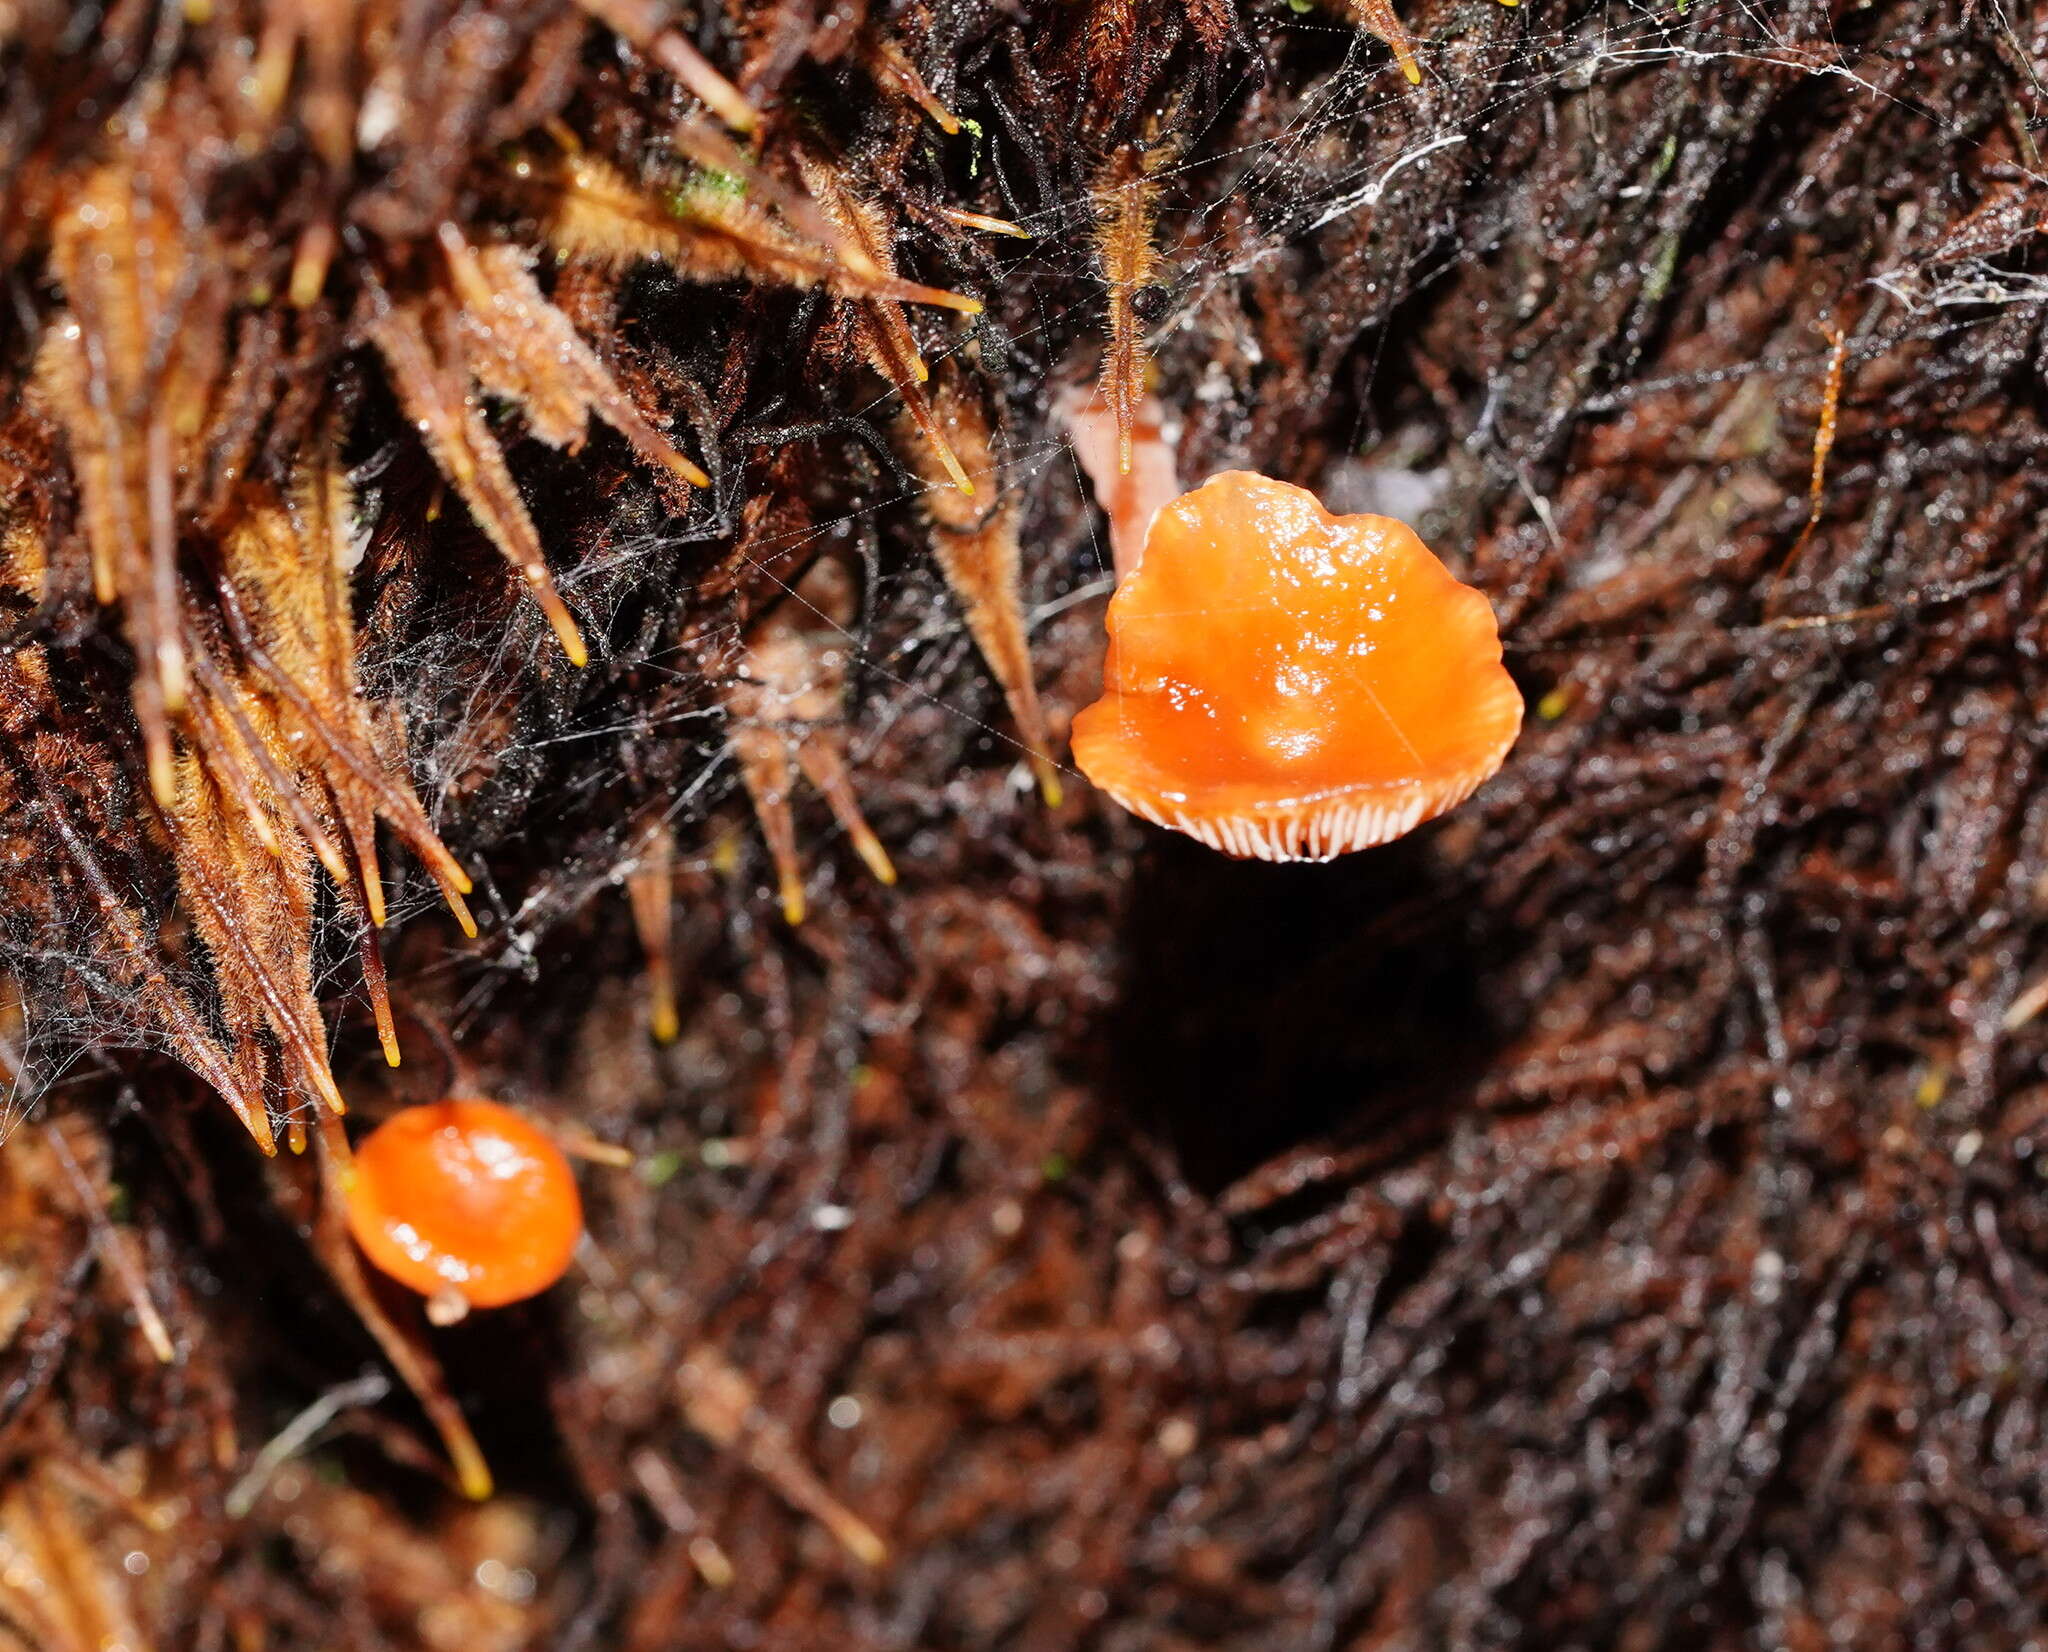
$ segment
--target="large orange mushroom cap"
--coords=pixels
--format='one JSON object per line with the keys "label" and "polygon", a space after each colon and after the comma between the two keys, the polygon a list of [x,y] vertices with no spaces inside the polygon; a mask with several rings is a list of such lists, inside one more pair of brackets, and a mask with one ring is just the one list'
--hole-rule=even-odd
{"label": "large orange mushroom cap", "polygon": [[1496,622],[1484,594],[1459,582],[1404,523],[1373,515],[1333,517],[1309,491],[1252,473],[1224,472],[1166,506],[1154,520],[1141,559],[1110,600],[1104,697],[1075,717],[1072,742],[1077,764],[1093,783],[1131,811],[1235,856],[1279,861],[1324,859],[1388,841],[1461,802],[1498,769],[1520,730],[1523,700],[1503,666]]}
{"label": "large orange mushroom cap", "polygon": [[347,1222],[364,1255],[386,1275],[432,1299],[452,1293],[472,1308],[495,1307],[534,1296],[562,1277],[582,1231],[582,1209],[573,1176],[562,1152],[544,1132],[511,1110],[488,1100],[463,1099],[405,1108],[381,1124],[357,1146],[348,1191]]}

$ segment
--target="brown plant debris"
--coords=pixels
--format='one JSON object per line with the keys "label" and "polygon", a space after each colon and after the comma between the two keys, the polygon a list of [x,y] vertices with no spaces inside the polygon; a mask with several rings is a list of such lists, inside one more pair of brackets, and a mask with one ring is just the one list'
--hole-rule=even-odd
{"label": "brown plant debris", "polygon": [[862,861],[882,885],[895,884],[895,867],[863,816],[849,775],[840,725],[852,637],[846,628],[854,614],[851,578],[841,563],[821,559],[751,633],[723,698],[731,721],[730,742],[775,864],[783,916],[791,926],[804,922],[807,907],[790,794],[798,771],[824,796]]}
{"label": "brown plant debris", "polygon": [[[965,614],[970,632],[1002,689],[1046,805],[1059,807],[1063,793],[1036,685],[1023,612],[1018,535],[1019,505],[1015,489],[1003,485],[992,451],[988,417],[975,392],[954,370],[942,371],[928,407],[906,401],[907,417],[928,440],[926,449],[912,448],[913,461],[931,485],[923,500],[932,525],[932,554]],[[943,483],[956,471],[985,478],[985,493],[976,499],[968,489],[948,490]],[[945,473],[935,473],[934,458]]]}

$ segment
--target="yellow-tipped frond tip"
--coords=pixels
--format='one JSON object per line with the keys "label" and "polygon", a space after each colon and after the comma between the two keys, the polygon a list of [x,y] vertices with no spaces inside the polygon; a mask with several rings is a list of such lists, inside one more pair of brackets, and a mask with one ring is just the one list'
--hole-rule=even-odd
{"label": "yellow-tipped frond tip", "polygon": [[694,486],[707,488],[712,484],[708,474],[681,453],[675,453],[669,461],[669,468],[682,479]]}
{"label": "yellow-tipped frond tip", "polygon": [[552,628],[566,656],[572,665],[580,669],[588,664],[588,650],[578,627],[552,591],[543,592],[542,605]]}
{"label": "yellow-tipped frond tip", "polygon": [[456,1466],[459,1486],[464,1496],[470,1500],[479,1502],[490,1500],[494,1491],[494,1482],[491,1472],[477,1449],[472,1446],[456,1453]]}
{"label": "yellow-tipped frond tip", "polygon": [[383,1054],[388,1066],[392,1068],[396,1068],[402,1065],[402,1055],[395,1038],[384,1038],[382,1042]]}
{"label": "yellow-tipped frond tip", "polygon": [[1056,809],[1062,804],[1064,796],[1063,785],[1056,770],[1048,760],[1034,756],[1033,763],[1042,799],[1046,807]]}
{"label": "yellow-tipped frond tip", "polygon": [[740,90],[674,30],[665,30],[652,44],[649,54],[709,107],[733,132],[751,134],[758,126],[759,114]]}
{"label": "yellow-tipped frond tip", "polygon": [[326,283],[334,245],[333,231],[324,224],[316,224],[301,236],[294,258],[288,284],[288,302],[296,309],[307,309],[317,302]]}
{"label": "yellow-tipped frond tip", "polygon": [[879,840],[871,832],[855,833],[853,840],[856,851],[876,880],[885,886],[893,886],[897,881],[897,873],[893,863]]}
{"label": "yellow-tipped frond tip", "polygon": [[939,460],[953,486],[963,494],[970,495],[974,493],[972,482],[952,448],[938,434],[934,426],[930,432],[930,442],[936,456]]}
{"label": "yellow-tipped frond tip", "polygon": [[[1422,74],[1418,64],[1410,60],[1403,63],[1402,68],[1406,79],[1412,84],[1421,84]],[[1514,4],[1516,0],[1506,0],[1510,4]]]}
{"label": "yellow-tipped frond tip", "polygon": [[662,1003],[655,1006],[650,1017],[650,1033],[656,1042],[664,1045],[673,1043],[679,1034],[679,1020],[673,1004]]}
{"label": "yellow-tipped frond tip", "polygon": [[962,209],[948,207],[940,209],[942,216],[962,227],[1022,239],[1033,239],[1031,232],[1013,221]]}
{"label": "yellow-tipped frond tip", "polygon": [[449,888],[444,888],[443,893],[445,901],[467,938],[474,939],[478,934],[477,925],[466,903],[458,892]]}
{"label": "yellow-tipped frond tip", "polygon": [[166,638],[157,648],[157,672],[164,710],[176,715],[185,709],[188,694],[184,652],[175,639]]}
{"label": "yellow-tipped frond tip", "polygon": [[830,1525],[834,1535],[854,1558],[870,1568],[879,1568],[888,1560],[888,1549],[882,1539],[856,1517],[842,1513],[841,1518]]}
{"label": "yellow-tipped frond tip", "polygon": [[159,735],[148,738],[147,768],[151,791],[155,800],[162,808],[169,809],[175,804],[177,795],[176,777],[168,744]]}
{"label": "yellow-tipped frond tip", "polygon": [[783,914],[786,921],[791,927],[798,927],[803,923],[807,912],[805,893],[801,884],[793,880],[785,879],[781,886],[780,895]]}
{"label": "yellow-tipped frond tip", "polygon": [[851,262],[842,254],[842,261],[848,264],[847,280],[840,285],[862,296],[948,309],[970,316],[982,314],[984,306],[982,301],[971,296],[902,279],[879,271],[870,278],[852,269]]}

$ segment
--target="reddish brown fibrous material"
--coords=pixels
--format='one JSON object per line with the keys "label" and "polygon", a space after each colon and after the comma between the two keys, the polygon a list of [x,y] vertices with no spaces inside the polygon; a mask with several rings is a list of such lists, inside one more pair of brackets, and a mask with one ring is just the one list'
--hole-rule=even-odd
{"label": "reddish brown fibrous material", "polygon": [[[1397,6],[1428,47],[1421,91],[1336,16],[1209,0],[660,8],[761,114],[750,164],[800,194],[791,146],[821,141],[890,214],[904,278],[988,298],[986,323],[945,329],[1020,488],[1020,582],[1051,719],[1093,695],[1102,650],[1093,490],[1048,422],[1057,388],[1098,372],[1106,305],[1087,203],[1102,160],[1158,120],[1183,141],[1155,225],[1172,307],[1147,330],[1189,481],[1234,465],[1390,500],[1495,600],[1531,723],[1504,772],[1433,830],[1326,868],[1234,864],[1078,796],[1056,814],[1019,795],[1007,727],[944,585],[891,397],[842,323],[846,257],[676,128],[714,118],[646,52],[561,4],[295,0],[83,6],[12,0],[0,34],[0,1076],[22,1075],[0,1123],[0,1642],[353,1652],[770,1646],[1114,1649],[1436,1646],[2006,1652],[2038,1636],[2048,1521],[2045,963],[2048,441],[2039,398],[2039,15],[2021,6]],[[177,569],[220,643],[219,549],[338,416],[359,691],[384,764],[477,879],[478,940],[464,938],[403,844],[384,844],[391,1006],[407,1064],[385,1067],[343,908],[315,869],[310,975],[338,1088],[363,1116],[444,1094],[451,1060],[637,1159],[586,1173],[591,1265],[575,1290],[442,1333],[364,1270],[305,1159],[254,1160],[237,1109],[330,1140],[253,1005],[261,1085],[246,1080],[143,765],[126,606],[97,603],[73,423],[20,395],[29,356],[69,306],[46,241],[95,167],[134,174],[138,123],[163,136],[227,272],[224,365],[196,430],[173,433]],[[575,673],[403,415],[357,318],[367,275],[405,304],[441,281],[437,226],[514,247],[639,409],[716,478],[676,516],[663,477],[598,421],[578,452],[548,448],[509,400],[481,404],[594,658]],[[906,876],[875,890],[801,791],[795,814],[821,898],[794,933],[765,904],[716,696],[743,639],[819,555],[862,569],[846,695],[862,798]],[[808,255],[806,286],[753,224],[657,252],[552,261],[564,149],[551,118],[648,211],[639,238],[715,227],[668,203],[732,184]],[[675,831],[667,904],[678,1036],[652,1044],[625,894],[653,817]],[[860,37],[884,28],[968,126],[955,139],[873,80]],[[1833,352],[1817,324],[1851,316],[1819,518],[1794,567]],[[795,1498],[816,1487],[887,1550],[871,1569]],[[513,1489],[481,1508],[462,1441],[460,1401]],[[1028,243],[960,229],[949,207],[1032,229]],[[757,499],[777,531],[736,545]]]}

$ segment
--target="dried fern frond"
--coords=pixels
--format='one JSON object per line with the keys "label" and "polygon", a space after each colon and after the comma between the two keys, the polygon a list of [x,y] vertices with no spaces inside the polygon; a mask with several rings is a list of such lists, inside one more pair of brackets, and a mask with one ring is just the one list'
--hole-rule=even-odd
{"label": "dried fern frond", "polygon": [[[936,458],[946,483],[966,494],[974,493],[974,484],[950,445],[922,387],[929,375],[899,301],[872,297],[853,300],[857,308],[856,331],[872,367],[894,387]],[[859,196],[847,183],[843,171],[808,146],[798,151],[798,166],[812,196],[839,229],[888,278],[896,275],[888,222],[880,206]]]}
{"label": "dried fern frond", "polygon": [[186,669],[178,622],[176,480],[199,455],[196,442],[222,361],[227,266],[200,216],[195,184],[164,140],[132,139],[121,162],[98,167],[75,181],[52,231],[50,262],[67,304],[44,338],[35,375],[36,391],[66,435],[80,491],[95,594],[102,604],[118,602],[139,663],[133,690],[153,791],[166,806],[176,792],[168,722],[186,700]]}
{"label": "dried fern frond", "polygon": [[1143,396],[1149,356],[1144,337],[1143,295],[1153,290],[1160,263],[1154,239],[1159,193],[1155,175],[1169,151],[1132,142],[1119,148],[1099,172],[1094,185],[1097,254],[1107,293],[1108,339],[1101,374],[1102,389],[1119,427],[1119,468],[1130,470],[1132,431]]}
{"label": "dried fern frond", "polygon": [[589,654],[580,631],[554,584],[535,528],[498,442],[470,393],[471,365],[457,318],[446,305],[429,298],[408,303],[390,303],[366,323],[365,332],[385,359],[399,403],[418,429],[437,466],[455,488],[490,541],[522,577],[572,664],[586,665]]}
{"label": "dried fern frond", "polygon": [[134,796],[119,765],[78,738],[55,693],[46,652],[34,645],[0,655],[0,816],[15,829],[0,878],[13,933],[62,942],[87,913],[95,940],[90,977],[75,985],[86,992],[125,995],[133,1006],[134,1034],[153,1036],[219,1094],[265,1152],[274,1141],[263,1094],[247,1063],[232,1060],[217,1038],[205,1006],[171,973],[159,927],[160,915],[141,905],[115,847],[138,840],[145,803]]}
{"label": "dried fern frond", "polygon": [[686,485],[709,486],[710,478],[650,425],[564,314],[547,299],[533,279],[527,254],[509,245],[473,249],[454,225],[444,222],[437,234],[460,306],[458,318],[475,378],[487,389],[520,405],[533,434],[553,447],[579,445],[593,412],[619,432],[649,464],[663,468]]}
{"label": "dried fern frond", "polygon": [[[952,591],[959,600],[978,647],[1005,696],[1046,804],[1057,807],[1064,791],[1050,753],[1050,740],[1034,677],[1022,606],[1017,492],[1004,486],[992,452],[990,422],[984,405],[956,368],[942,368],[934,383],[931,418],[950,441],[941,451],[991,482],[988,500],[970,499],[942,485],[946,478],[925,447],[906,439],[910,459],[932,485],[921,499],[932,526],[931,549]],[[923,422],[907,415],[898,424],[923,430]]]}
{"label": "dried fern frond", "polygon": [[614,166],[586,153],[565,156],[554,176],[545,231],[558,251],[618,268],[649,258],[665,262],[689,279],[710,282],[744,279],[767,284],[806,287],[823,284],[845,295],[926,304],[977,315],[982,303],[969,296],[908,281],[878,268],[869,270],[831,246],[804,239],[745,194],[744,180],[727,173],[698,173],[659,198],[635,186]]}
{"label": "dried fern frond", "polygon": [[800,771],[822,794],[870,872],[885,886],[897,881],[894,865],[862,814],[847,768],[840,724],[852,640],[846,629],[853,615],[852,580],[846,566],[830,557],[817,561],[783,601],[750,630],[738,668],[721,693],[731,721],[729,739],[776,866],[783,914],[791,926],[803,922],[807,908],[791,803],[795,774]]}

